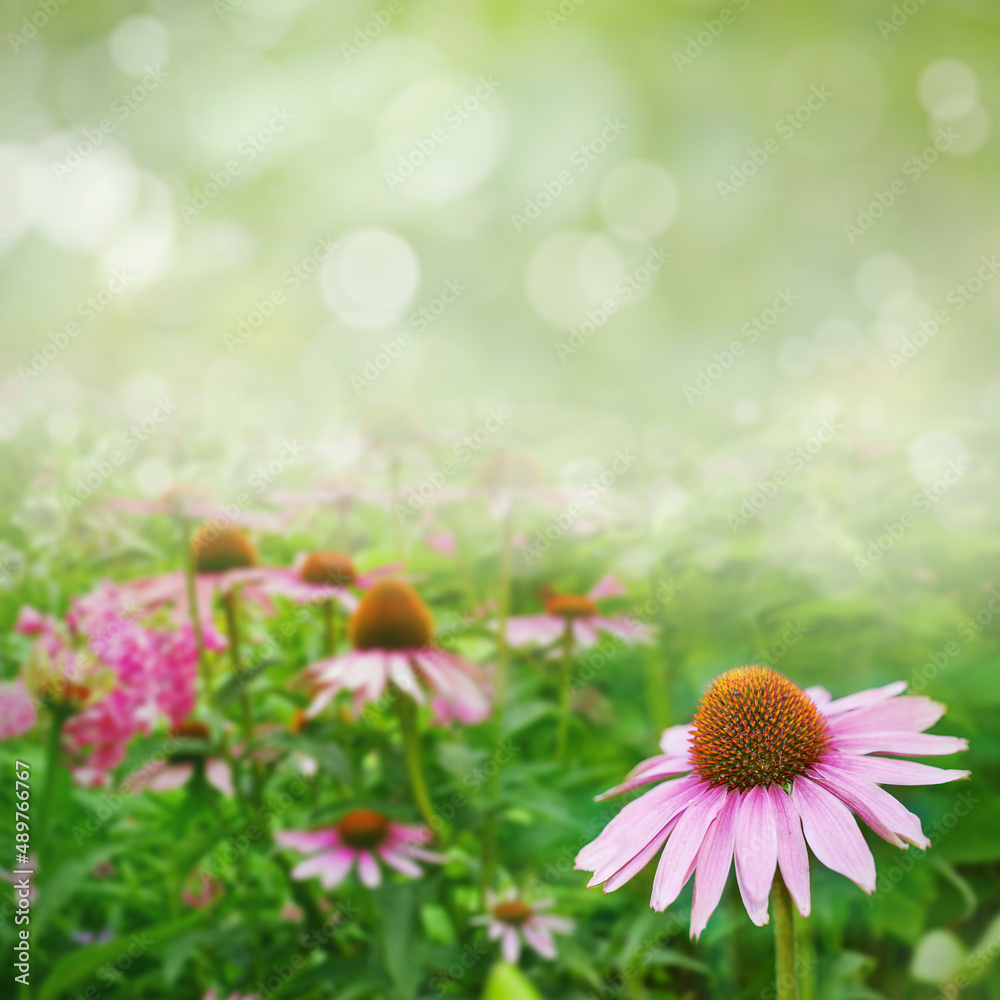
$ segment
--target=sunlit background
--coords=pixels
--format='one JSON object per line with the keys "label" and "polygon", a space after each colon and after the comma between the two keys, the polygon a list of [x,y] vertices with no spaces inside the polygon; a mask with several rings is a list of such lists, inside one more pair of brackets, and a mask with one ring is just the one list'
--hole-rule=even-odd
{"label": "sunlit background", "polygon": [[[572,567],[574,546],[600,536],[602,557],[628,581],[684,580],[664,647],[676,667],[668,696],[651,696],[648,728],[686,715],[708,677],[746,658],[770,660],[801,682],[872,684],[907,676],[948,702],[970,732],[1000,706],[993,600],[1000,535],[1000,200],[997,196],[1000,11],[988,0],[802,3],[575,0],[370,0],[164,0],[148,3],[16,0],[0,10],[0,296],[3,302],[0,407],[1,586],[42,600],[56,572],[143,553],[143,543],[99,502],[111,496],[157,497],[178,484],[204,485],[225,503],[328,482],[382,492],[407,515],[385,514],[385,537],[368,543],[411,553],[458,516],[443,502],[450,487],[475,482],[497,448],[533,455],[551,485],[578,491],[583,511],[543,547],[551,511],[525,523],[514,573],[527,578]],[[996,873],[995,797],[940,854]],[[924,887],[925,918],[908,922],[902,911],[875,924],[914,946],[935,924],[933,891]],[[995,726],[979,735],[980,768],[1000,757]],[[924,667],[955,641],[945,672]]]}

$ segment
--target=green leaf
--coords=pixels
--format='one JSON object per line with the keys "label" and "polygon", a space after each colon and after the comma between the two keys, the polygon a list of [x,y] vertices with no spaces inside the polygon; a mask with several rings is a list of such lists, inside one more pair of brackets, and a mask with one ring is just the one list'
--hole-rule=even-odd
{"label": "green leaf", "polygon": [[[80,948],[72,951],[56,962],[38,994],[38,1000],[60,1000],[63,994],[71,991],[84,980],[94,978],[102,967],[125,956],[133,960],[144,954],[154,951],[158,945],[166,944],[207,918],[208,910],[202,910],[180,919],[162,923],[133,934],[126,939],[118,938],[102,944]],[[148,941],[148,949],[142,943]],[[136,955],[135,950],[144,949]]]}
{"label": "green leaf", "polygon": [[516,966],[500,961],[493,966],[489,973],[481,1000],[544,1000],[533,985]]}

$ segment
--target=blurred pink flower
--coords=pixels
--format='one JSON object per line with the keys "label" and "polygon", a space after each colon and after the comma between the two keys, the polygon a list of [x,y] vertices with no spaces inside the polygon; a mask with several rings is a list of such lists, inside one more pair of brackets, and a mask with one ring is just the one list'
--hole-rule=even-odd
{"label": "blurred pink flower", "polygon": [[431,831],[424,826],[398,823],[371,809],[354,809],[333,826],[311,831],[282,831],[275,834],[275,840],[281,845],[312,855],[292,869],[292,877],[301,880],[319,876],[324,889],[334,889],[356,864],[360,881],[369,889],[381,885],[382,873],[376,858],[405,875],[418,879],[424,873],[414,859],[430,863],[445,863],[445,856],[422,849],[421,845],[431,841]]}
{"label": "blurred pink flower", "polygon": [[487,890],[486,901],[490,913],[471,919],[472,924],[486,926],[489,940],[500,940],[503,959],[514,965],[519,961],[522,939],[540,955],[549,960],[554,960],[557,955],[552,933],[571,934],[575,928],[574,921],[544,912],[555,902],[548,899],[529,903],[520,898],[516,890],[512,889],[499,898]]}
{"label": "blurred pink flower", "polygon": [[181,898],[186,905],[196,908],[201,908],[206,906],[224,893],[225,887],[223,883],[202,870],[196,869],[189,874],[182,889]]}
{"label": "blurred pink flower", "polygon": [[385,565],[360,574],[349,554],[332,551],[316,551],[300,554],[292,568],[261,568],[252,575],[253,585],[267,595],[281,595],[299,603],[311,603],[334,599],[350,612],[357,608],[358,600],[348,588],[355,587],[364,590],[387,574],[395,572],[400,568],[399,564]]}
{"label": "blurred pink flower", "polygon": [[17,678],[12,681],[0,683],[0,740],[10,739],[26,732],[33,728],[37,721],[37,707],[35,701],[28,692],[23,679]]}
{"label": "blurred pink flower", "polygon": [[532,645],[549,645],[555,643],[569,630],[578,649],[587,649],[600,642],[600,631],[608,632],[628,643],[649,643],[654,633],[654,627],[626,615],[618,616],[602,616],[596,602],[603,598],[624,596],[625,589],[617,578],[609,574],[602,578],[586,596],[551,594],[545,599],[545,613],[510,617],[507,622],[506,637],[509,645],[516,648]]}
{"label": "blurred pink flower", "polygon": [[427,546],[440,554],[450,558],[455,558],[457,551],[456,538],[454,532],[450,531],[437,531],[429,533],[425,536],[424,540]]}
{"label": "blurred pink flower", "polygon": [[348,633],[354,650],[314,663],[303,672],[301,679],[313,689],[314,699],[306,713],[311,717],[321,712],[332,699],[343,691],[351,692],[354,712],[359,714],[365,703],[377,701],[390,684],[420,704],[425,704],[429,690],[434,723],[443,724],[455,719],[468,724],[480,722],[490,714],[490,704],[486,675],[481,667],[445,650],[432,646],[433,622],[429,611],[414,590],[407,584],[394,580],[382,580],[365,593],[348,625]]}
{"label": "blurred pink flower", "polygon": [[248,510],[236,504],[225,504],[217,500],[207,488],[192,484],[181,484],[167,490],[157,499],[150,500],[122,497],[112,497],[105,502],[107,507],[125,513],[148,514],[160,514],[188,520],[212,523],[219,525],[237,525],[277,533],[288,530],[288,519],[270,512]]}
{"label": "blurred pink flower", "polygon": [[640,763],[621,784],[599,798],[616,795],[668,778],[672,778],[627,805],[577,857],[575,868],[593,872],[589,886],[603,884],[605,893],[621,887],[643,869],[663,847],[653,884],[651,906],[660,913],[676,899],[691,875],[695,877],[690,936],[699,937],[720,900],[734,857],[738,887],[749,916],[756,925],[768,924],[768,899],[777,868],[803,917],[811,912],[807,842],[820,862],[849,878],[870,895],[877,883],[873,857],[850,810],[882,838],[897,847],[928,847],[919,819],[879,786],[883,784],[931,785],[967,777],[968,771],[940,769],[876,755],[946,755],[967,749],[966,740],[922,732],[943,716],[944,706],[925,697],[898,697],[907,683],[898,682],[834,700],[824,688],[801,689],[771,669],[753,665],[725,672],[706,690],[692,723],[666,729],[660,742],[663,754]]}

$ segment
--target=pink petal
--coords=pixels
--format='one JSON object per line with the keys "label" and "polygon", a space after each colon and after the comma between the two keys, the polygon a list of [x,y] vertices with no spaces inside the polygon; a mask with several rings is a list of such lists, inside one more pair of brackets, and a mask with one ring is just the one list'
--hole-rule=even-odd
{"label": "pink petal", "polygon": [[664,754],[670,756],[684,756],[690,754],[691,746],[690,738],[691,724],[671,726],[663,732],[659,741],[659,745]]}
{"label": "pink petal", "polygon": [[504,960],[511,964],[517,964],[520,953],[520,940],[516,931],[513,927],[505,926],[502,932],[502,938],[501,949]]}
{"label": "pink petal", "polygon": [[692,873],[696,857],[712,821],[722,808],[726,799],[726,788],[718,786],[706,789],[703,784],[700,797],[686,809],[670,836],[661,856],[654,879],[651,901],[652,908],[659,913],[665,910],[677,897]]}
{"label": "pink petal", "polygon": [[879,688],[865,690],[830,702],[821,706],[824,716],[834,716],[858,708],[874,705],[896,696],[906,689],[908,683],[904,681],[896,681]]}
{"label": "pink petal", "polygon": [[703,785],[700,778],[688,776],[663,783],[625,806],[609,823],[597,838],[578,852],[574,868],[595,872],[590,885],[603,883],[647,847],[671,820],[700,796]]}
{"label": "pink petal", "polygon": [[738,886],[749,916],[756,925],[761,926],[768,922],[767,905],[777,863],[777,830],[772,802],[764,787],[753,787],[744,794],[738,808],[736,819],[735,863]]}
{"label": "pink petal", "polygon": [[594,627],[612,634],[627,642],[642,644],[650,644],[657,633],[655,626],[626,617],[609,617],[599,616],[590,620]]}
{"label": "pink petal", "polygon": [[874,891],[876,883],[874,860],[853,816],[844,804],[820,786],[804,777],[796,777],[793,784],[793,801],[801,817],[806,840],[820,862],[832,870],[846,876],[868,894]]}
{"label": "pink petal", "polygon": [[836,734],[876,730],[920,732],[935,724],[945,713],[946,705],[923,696],[904,696],[893,698],[869,707],[856,709],[833,717],[829,722],[831,731]]}
{"label": "pink petal", "polygon": [[[607,879],[603,886],[603,891],[607,893],[615,891],[642,871],[651,860],[658,853],[677,824],[679,817],[675,815],[642,850]],[[588,887],[596,883],[592,879]]]}
{"label": "pink petal", "polygon": [[897,755],[927,756],[938,755],[947,755],[968,750],[968,741],[962,738],[914,732],[894,732],[882,730],[876,730],[864,734],[850,735],[835,735],[832,746],[841,753],[856,754],[881,753]]}
{"label": "pink petal", "polygon": [[710,826],[697,857],[690,931],[691,938],[698,938],[718,904],[725,886],[732,863],[736,828],[736,817],[741,797],[738,791],[730,792],[722,809]]}
{"label": "pink petal", "polygon": [[304,852],[311,852],[339,846],[340,842],[335,829],[331,828],[323,830],[307,831],[293,830],[277,831],[274,836],[275,841],[280,845]]}
{"label": "pink petal", "polygon": [[850,806],[871,829],[884,839],[898,847],[905,847],[901,837],[918,847],[925,850],[931,843],[923,834],[919,818],[908,810],[891,795],[872,782],[861,779],[842,769],[831,765],[820,764],[814,766],[810,776],[838,798]]}
{"label": "pink petal", "polygon": [[234,789],[231,768],[225,760],[211,758],[206,761],[206,780],[214,787],[223,794],[230,798],[234,795]]}
{"label": "pink petal", "polygon": [[383,847],[378,850],[379,855],[385,863],[389,865],[401,873],[413,878],[420,878],[423,874],[423,870],[409,858],[399,852]]}
{"label": "pink petal", "polygon": [[804,693],[818,705],[822,706],[828,703],[832,700],[832,696],[828,690],[821,686],[812,686],[804,689]]}
{"label": "pink petal", "polygon": [[194,766],[191,762],[164,766],[151,777],[146,786],[150,791],[164,792],[180,788],[189,781],[194,771]]}
{"label": "pink petal", "polygon": [[963,779],[969,777],[970,771],[944,769],[909,761],[898,761],[885,758],[859,756],[830,752],[825,755],[824,763],[834,765],[858,777],[882,784],[905,785],[933,785]]}
{"label": "pink petal", "polygon": [[381,884],[382,878],[382,874],[378,864],[373,855],[368,851],[361,851],[358,855],[358,871],[361,882],[368,888],[372,889],[376,888]]}
{"label": "pink petal", "polygon": [[595,797],[595,801],[602,801],[665,778],[692,771],[692,765],[688,756],[672,757],[665,755],[659,755],[639,763],[627,776],[624,782]]}
{"label": "pink petal", "polygon": [[777,860],[784,882],[803,917],[809,916],[811,907],[808,854],[802,829],[800,817],[791,798],[783,789],[771,785],[769,793],[774,811],[777,836]]}
{"label": "pink petal", "polygon": [[591,600],[597,600],[605,598],[625,596],[627,592],[625,587],[615,574],[609,573],[600,579],[592,588],[588,595]]}
{"label": "pink petal", "polygon": [[[588,619],[581,618],[572,622],[570,626],[573,634],[576,646],[580,650],[590,649],[600,642],[600,636],[593,623],[597,622],[598,618]],[[558,651],[554,651],[554,655],[558,655]]]}
{"label": "pink petal", "polygon": [[346,849],[341,849],[320,854],[304,860],[294,867],[291,874],[294,879],[302,880],[318,876],[324,888],[332,889],[339,885],[351,868],[354,858],[354,852]]}
{"label": "pink petal", "polygon": [[513,616],[507,620],[506,638],[508,645],[515,648],[533,644],[547,645],[558,640],[564,631],[565,623],[561,618],[543,614],[529,616]]}
{"label": "pink petal", "polygon": [[554,960],[557,954],[555,945],[551,935],[547,930],[537,925],[537,921],[529,920],[521,929],[526,942],[541,956],[549,960]]}
{"label": "pink petal", "polygon": [[[565,934],[570,934],[574,932],[576,928],[575,922],[569,919],[555,915],[544,914],[542,915],[537,915],[532,919],[532,923],[536,926],[556,933]],[[537,909],[538,903],[532,905]]]}

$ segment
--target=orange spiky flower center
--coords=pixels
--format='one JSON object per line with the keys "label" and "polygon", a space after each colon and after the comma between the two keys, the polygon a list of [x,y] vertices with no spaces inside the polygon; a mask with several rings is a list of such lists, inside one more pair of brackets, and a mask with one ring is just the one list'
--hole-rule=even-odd
{"label": "orange spiky flower center", "polygon": [[751,665],[727,671],[715,680],[704,694],[694,718],[690,738],[695,771],[711,785],[726,785],[729,789],[744,791],[753,787],[775,785],[785,787],[822,758],[830,743],[830,732],[818,707],[799,687],[777,672],[765,667]]}
{"label": "orange spiky flower center", "polygon": [[516,926],[520,926],[527,922],[533,915],[533,909],[526,903],[519,900],[512,900],[498,903],[493,908],[493,916],[499,921]]}
{"label": "orange spiky flower center", "polygon": [[316,551],[308,554],[298,571],[303,582],[320,585],[348,586],[354,583],[358,574],[353,562],[349,556],[343,553],[332,551]]}
{"label": "orange spiky flower center", "polygon": [[219,573],[234,569],[250,567],[257,564],[257,553],[255,547],[243,531],[236,527],[230,526],[219,528],[210,524],[205,524],[198,531],[190,543],[195,562],[195,568],[198,573]]}
{"label": "orange spiky flower center", "polygon": [[368,849],[379,846],[386,840],[389,830],[389,821],[377,811],[362,808],[354,810],[341,819],[336,828],[341,839],[348,846],[360,849]]}
{"label": "orange spiky flower center", "polygon": [[358,650],[379,649],[398,650],[423,648],[431,644],[434,630],[433,620],[426,606],[414,590],[408,584],[395,580],[384,580],[376,583],[364,595],[348,623],[348,635],[351,642]]}
{"label": "orange spiky flower center", "polygon": [[599,612],[595,602],[588,597],[580,595],[560,595],[556,594],[546,598],[544,607],[546,614],[570,620],[596,616]]}

